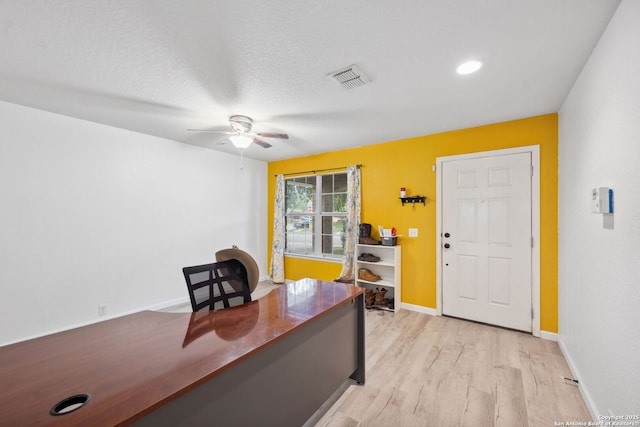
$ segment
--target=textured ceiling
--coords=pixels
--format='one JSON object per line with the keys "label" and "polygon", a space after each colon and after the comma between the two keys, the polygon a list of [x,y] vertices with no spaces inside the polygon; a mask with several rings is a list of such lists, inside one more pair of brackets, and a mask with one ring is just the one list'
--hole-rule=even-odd
{"label": "textured ceiling", "polygon": [[[620,0],[349,0],[285,0],[281,1],[235,0],[56,0],[0,0],[0,96],[2,100],[223,151],[238,152],[231,144],[215,145],[224,135],[187,132],[187,128],[229,129],[227,118],[236,113],[253,117],[255,131],[288,132],[290,140],[266,140],[274,146],[267,150],[252,144],[245,155],[265,162],[543,114],[557,111],[614,12]],[[350,64],[357,64],[371,80],[367,85],[346,91],[326,75]],[[461,78],[454,69],[467,59],[479,59],[485,64],[478,73]]]}

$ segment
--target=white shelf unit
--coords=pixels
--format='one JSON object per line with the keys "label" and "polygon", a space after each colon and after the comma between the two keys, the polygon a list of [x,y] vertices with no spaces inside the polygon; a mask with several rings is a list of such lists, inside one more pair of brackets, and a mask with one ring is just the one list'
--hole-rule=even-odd
{"label": "white shelf unit", "polygon": [[[384,288],[387,290],[385,297],[394,300],[394,307],[393,311],[397,311],[400,307],[401,299],[401,246],[392,246],[374,245],[356,244],[356,257],[355,261],[356,267],[355,273],[356,281],[356,285],[367,289]],[[361,268],[365,268],[382,278],[378,281],[373,282],[360,279],[358,273]],[[360,254],[369,253],[381,258],[379,262],[370,262],[359,260]]]}

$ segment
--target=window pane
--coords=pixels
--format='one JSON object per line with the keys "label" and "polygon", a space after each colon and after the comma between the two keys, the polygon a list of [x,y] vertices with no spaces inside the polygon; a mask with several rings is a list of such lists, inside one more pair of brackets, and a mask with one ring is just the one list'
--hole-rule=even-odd
{"label": "window pane", "polygon": [[334,175],[334,192],[339,193],[337,192],[342,192],[346,193],[347,191],[347,174],[345,173],[341,173],[343,174],[338,174]]}
{"label": "window pane", "polygon": [[287,216],[285,225],[286,229],[286,248],[288,252],[306,254],[313,254],[313,244],[314,240],[313,231],[313,217],[300,215],[302,216]]}
{"label": "window pane", "polygon": [[294,180],[287,180],[286,191],[286,213],[305,212],[313,212],[316,205],[315,200],[315,176],[312,183],[306,181],[306,178],[297,178]]}
{"label": "window pane", "polygon": [[332,193],[333,191],[333,175],[323,175],[322,178],[322,192],[323,194],[328,193]]}
{"label": "window pane", "polygon": [[345,237],[344,233],[338,233],[340,234],[335,234],[333,237],[333,250],[332,254],[335,255],[344,255]]}
{"label": "window pane", "polygon": [[307,229],[312,228],[313,218],[312,216],[298,215],[287,215],[285,218],[285,227],[288,232],[295,229]]}
{"label": "window pane", "polygon": [[338,255],[344,255],[345,236],[344,229],[345,231],[346,218],[342,216],[324,216],[322,220],[323,225],[322,230],[323,254]]}
{"label": "window pane", "polygon": [[322,219],[322,233],[325,234],[332,234],[333,228],[332,221],[333,217],[329,216],[323,216]]}
{"label": "window pane", "polygon": [[333,216],[332,219],[332,233],[340,233],[345,231],[346,217],[344,216]]}
{"label": "window pane", "polygon": [[322,212],[333,212],[333,196],[331,195],[323,195],[322,198]]}
{"label": "window pane", "polygon": [[322,250],[323,254],[332,254],[332,236],[330,235],[323,235],[322,238]]}
{"label": "window pane", "polygon": [[346,194],[335,194],[333,198],[333,212],[346,212]]}

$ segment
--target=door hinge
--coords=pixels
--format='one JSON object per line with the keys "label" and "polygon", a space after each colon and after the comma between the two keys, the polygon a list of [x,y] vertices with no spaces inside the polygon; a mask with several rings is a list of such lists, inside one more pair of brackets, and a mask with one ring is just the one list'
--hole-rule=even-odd
{"label": "door hinge", "polygon": [[531,319],[533,320],[535,317],[534,310],[532,306],[531,311]]}
{"label": "door hinge", "polygon": [[534,248],[534,239],[532,235],[531,238],[531,248]]}
{"label": "door hinge", "polygon": [[532,165],[530,170],[531,174],[531,177],[535,176],[534,175],[534,166]]}

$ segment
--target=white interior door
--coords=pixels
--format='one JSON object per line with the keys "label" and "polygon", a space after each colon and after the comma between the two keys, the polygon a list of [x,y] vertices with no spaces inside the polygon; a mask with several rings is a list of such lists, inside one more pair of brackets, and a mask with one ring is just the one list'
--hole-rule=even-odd
{"label": "white interior door", "polygon": [[442,292],[443,314],[531,332],[532,328],[532,285],[531,262],[532,249],[531,190],[531,153],[520,153],[442,162]]}

